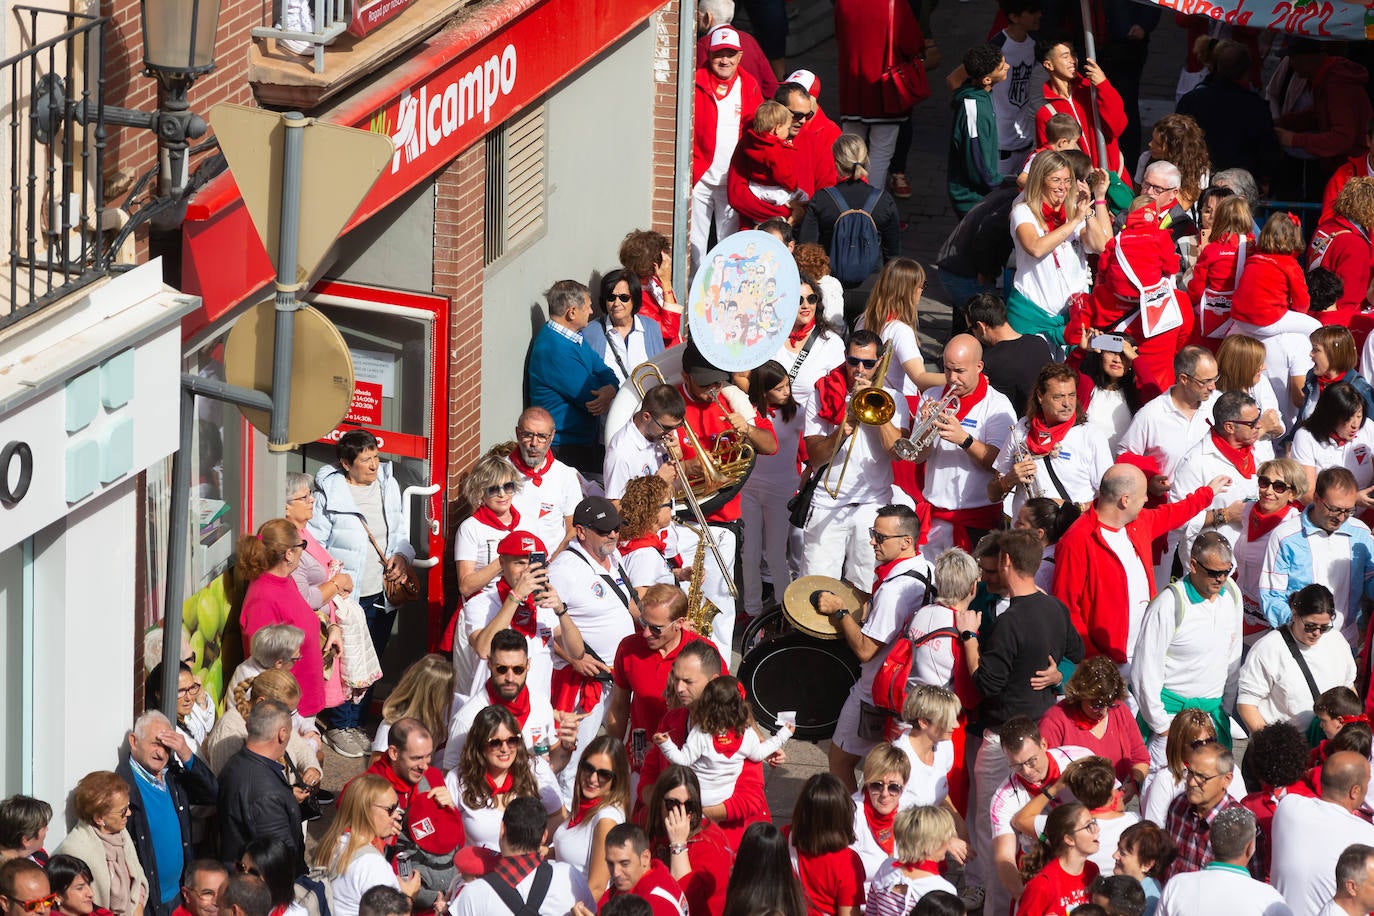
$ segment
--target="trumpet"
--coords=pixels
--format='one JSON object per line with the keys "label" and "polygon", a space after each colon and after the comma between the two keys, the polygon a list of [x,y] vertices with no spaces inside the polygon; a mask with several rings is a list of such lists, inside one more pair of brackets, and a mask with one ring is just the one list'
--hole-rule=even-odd
{"label": "trumpet", "polygon": [[906,459],[901,451],[897,452],[899,458],[906,460],[914,460],[915,455],[928,450],[934,443],[938,435],[938,421],[941,415],[948,411],[957,411],[960,406],[960,398],[951,392],[937,402],[933,396],[927,396],[922,402],[917,412],[918,416],[929,410],[927,415],[913,430],[909,438],[894,445],[894,450],[904,443],[911,448],[912,459]]}
{"label": "trumpet", "polygon": [[863,426],[881,426],[889,422],[895,414],[896,406],[893,397],[882,387],[892,357],[893,347],[889,344],[884,350],[873,374],[873,386],[857,390],[850,397],[847,407],[848,414],[859,421],[847,440],[847,451],[838,477],[832,485],[830,481],[831,468],[828,464],[821,486],[832,499],[837,499],[853,452],[854,441]]}
{"label": "trumpet", "polygon": [[[1023,438],[1017,437],[1013,443],[1012,452],[1012,465],[1025,461],[1034,459]],[[1020,484],[1024,487],[1027,499],[1039,498],[1045,496],[1040,485],[1037,474],[1029,484]]]}

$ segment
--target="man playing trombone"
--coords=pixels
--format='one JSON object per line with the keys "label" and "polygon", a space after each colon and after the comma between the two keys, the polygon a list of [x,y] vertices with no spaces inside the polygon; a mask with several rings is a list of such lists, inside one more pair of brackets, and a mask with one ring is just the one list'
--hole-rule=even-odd
{"label": "man playing trombone", "polygon": [[880,339],[872,331],[857,330],[850,339],[845,363],[817,381],[816,394],[807,404],[803,431],[811,473],[820,475],[803,532],[802,574],[843,578],[865,593],[871,591],[875,562],[869,534],[879,507],[893,501],[892,448],[909,427],[909,413],[905,400],[897,392],[876,387],[887,396],[873,399],[884,408],[873,412],[853,409],[856,394],[874,387],[880,372]]}

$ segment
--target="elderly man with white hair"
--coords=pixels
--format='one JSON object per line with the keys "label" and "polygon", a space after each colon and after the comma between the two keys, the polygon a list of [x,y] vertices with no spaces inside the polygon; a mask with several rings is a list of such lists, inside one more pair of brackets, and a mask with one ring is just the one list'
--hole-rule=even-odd
{"label": "elderly man with white hair", "polygon": [[[780,83],[766,54],[752,34],[741,31],[739,35],[743,56],[740,67],[751,75],[758,82],[762,96],[766,98],[773,96]],[[698,37],[696,66],[701,66],[707,55],[706,34],[717,26],[732,24],[736,7],[734,0],[700,0],[697,4],[697,31]]]}
{"label": "elderly man with white hair", "polygon": [[130,785],[128,829],[149,882],[149,910],[157,916],[170,916],[178,904],[183,868],[196,858],[191,843],[191,804],[215,805],[219,788],[214,774],[204,760],[194,755],[185,739],[161,712],[149,711],[138,717],[128,735],[129,756],[120,762],[115,771]]}

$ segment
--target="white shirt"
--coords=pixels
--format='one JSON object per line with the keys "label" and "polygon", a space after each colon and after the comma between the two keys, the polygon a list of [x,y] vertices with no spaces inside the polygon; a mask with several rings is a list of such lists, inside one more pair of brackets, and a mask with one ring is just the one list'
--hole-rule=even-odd
{"label": "white shirt", "polygon": [[[1213,501],[1185,524],[1178,546],[1178,555],[1186,561],[1190,554],[1193,541],[1204,531],[1204,522],[1209,509],[1226,507],[1238,500],[1256,500],[1258,496],[1258,474],[1247,479],[1220,451],[1210,433],[1186,453],[1173,474],[1169,500],[1179,502],[1217,476],[1224,475],[1231,479],[1231,487],[1214,495]],[[1234,545],[1241,536],[1240,523],[1236,522],[1211,529],[1224,536],[1229,544]]]}
{"label": "white shirt", "polygon": [[675,581],[672,570],[663,554],[651,546],[637,548],[624,555],[622,565],[631,585],[637,587],[647,587],[654,584],[666,584],[673,585]]}
{"label": "white shirt", "polygon": [[1271,883],[1290,905],[1297,916],[1312,916],[1331,900],[1335,892],[1334,866],[1342,851],[1351,844],[1374,845],[1374,826],[1336,804],[1290,793],[1280,800],[1275,812],[1271,832],[1272,867]]}
{"label": "white shirt", "polygon": [[[925,462],[925,481],[922,493],[932,505],[945,509],[978,507],[991,504],[985,492],[994,472],[982,467],[960,446],[937,436]],[[996,449],[1002,448],[1016,419],[1016,414],[1009,400],[1000,392],[988,386],[985,397],[970,409],[959,425],[976,440]],[[944,395],[944,386],[925,390],[923,394],[938,402]]]}
{"label": "white shirt", "polygon": [[610,438],[607,448],[603,468],[603,482],[606,498],[616,500],[623,497],[628,480],[655,473],[667,460],[666,453],[658,440],[650,441],[642,435],[632,419]]}
{"label": "white shirt", "polygon": [[1141,821],[1140,815],[1133,812],[1125,812],[1118,817],[1108,818],[1100,815],[1096,817],[1099,827],[1098,837],[1099,841],[1099,850],[1088,857],[1090,861],[1097,865],[1101,874],[1106,875],[1112,874],[1114,869],[1114,855],[1117,849],[1121,834],[1129,827]]}
{"label": "white shirt", "polygon": [[740,733],[740,746],[728,754],[716,750],[713,735],[692,726],[681,749],[670,739],[657,746],[670,763],[692,768],[699,780],[702,806],[722,804],[731,796],[746,760],[760,762],[778,750],[791,736],[791,731],[782,730],[766,740],[760,739],[754,728],[747,727]]}
{"label": "white shirt", "polygon": [[[1132,659],[1130,681],[1142,716],[1155,734],[1166,734],[1174,716],[1165,710],[1160,693],[1165,687],[1186,698],[1223,698],[1224,709],[1232,708],[1240,666],[1242,645],[1242,613],[1239,591],[1229,580],[1219,595],[1209,601],[1196,602],[1182,581],[1162,590],[1147,606]],[[1186,605],[1181,614],[1179,608],[1180,592]]]}
{"label": "white shirt", "polygon": [[[934,638],[913,649],[908,682],[923,683],[943,687],[952,685],[955,660],[952,639]],[[907,627],[907,636],[914,641],[927,634],[941,628],[954,627],[954,610],[944,605],[933,603],[920,608],[912,617]]]}
{"label": "white shirt", "polygon": [[[626,370],[632,371],[638,365],[647,361],[645,338],[645,332],[639,321],[633,320],[628,334],[622,339],[620,332],[611,326],[607,318],[603,325],[605,333],[606,345],[603,361],[615,374],[619,382],[623,383],[626,378]],[[621,369],[622,361],[625,369]]]}
{"label": "white shirt", "polygon": [[[454,553],[456,562],[471,561],[475,564],[475,569],[480,570],[497,559],[497,546],[511,531],[490,526],[475,517],[470,517],[461,523],[455,539]],[[523,513],[517,527],[525,525]],[[518,487],[516,497],[520,497]]]}
{"label": "white shirt", "polygon": [[1354,438],[1341,446],[1331,439],[1318,442],[1309,430],[1300,427],[1294,435],[1289,456],[1300,464],[1314,468],[1318,471],[1332,467],[1344,467],[1353,474],[1360,489],[1368,488],[1374,480],[1374,422],[1367,418]]}
{"label": "white shirt", "polygon": [[[533,758],[547,766],[546,754],[557,740],[557,731],[548,694],[538,695],[530,692],[530,712],[522,729],[522,735]],[[479,687],[467,701],[455,711],[450,720],[449,734],[440,766],[446,772],[457,767],[469,732],[477,715],[490,704],[485,689]]]}
{"label": "white shirt", "polygon": [[[567,916],[575,903],[582,903],[590,910],[595,911],[596,903],[582,874],[564,862],[549,862],[554,871],[547,895],[538,910],[540,916]],[[451,910],[452,916],[507,916],[509,910],[486,881],[480,880],[465,884]],[[523,899],[528,899],[538,870],[534,870],[514,888]]]}
{"label": "white shirt", "polygon": [[1103,433],[1113,454],[1119,452],[1119,442],[1132,420],[1133,415],[1122,390],[1118,389],[1096,388],[1086,408],[1085,415],[1087,424],[1096,428]]}
{"label": "white shirt", "polygon": [[1128,452],[1156,459],[1163,475],[1172,478],[1180,461],[1187,452],[1208,434],[1216,392],[1203,402],[1190,418],[1174,404],[1170,391],[1167,390],[1141,407],[1120,441],[1118,454]]}
{"label": "white shirt", "polygon": [[1266,350],[1265,374],[1273,391],[1281,414],[1290,428],[1297,418],[1298,407],[1292,403],[1289,384],[1293,377],[1302,378],[1314,367],[1310,357],[1311,344],[1307,335],[1295,333],[1283,333],[1261,338]]}
{"label": "white shirt", "polygon": [[541,476],[541,483],[536,485],[533,479],[521,476],[523,483],[513,498],[513,506],[520,516],[521,529],[533,533],[544,542],[548,553],[552,554],[563,541],[566,534],[566,518],[571,516],[584,494],[577,471],[556,459]]}
{"label": "white shirt", "polygon": [[[490,804],[481,808],[470,808],[462,797],[463,784],[457,769],[448,772],[445,777],[445,785],[462,814],[467,846],[479,846],[499,852],[499,835],[504,809],[495,807]],[[563,807],[557,782],[534,769],[540,801],[548,815],[556,813]]]}
{"label": "white shirt", "polygon": [[[1286,720],[1303,732],[1312,719],[1313,698],[1306,680],[1285,643],[1282,631],[1273,630],[1259,638],[1251,648],[1240,670],[1237,702],[1255,706],[1266,725]],[[1314,646],[1308,647],[1298,642],[1298,649],[1306,662],[1320,693],[1337,686],[1353,687],[1357,671],[1350,647],[1339,631],[1341,621],[1337,618],[1335,629],[1323,635]]]}
{"label": "white shirt", "polygon": [[[1257,624],[1268,625],[1260,608],[1260,576],[1267,547],[1278,526],[1253,541],[1246,536],[1251,515],[1255,510],[1257,504],[1251,503],[1244,508],[1240,527],[1242,535],[1233,546],[1236,569],[1233,578],[1241,589],[1247,618]],[[1293,518],[1301,511],[1296,507],[1290,505],[1285,511],[1284,521]]]}
{"label": "white shirt", "polygon": [[716,135],[711,163],[699,182],[714,187],[720,186],[726,175],[741,134],[742,104],[742,79],[734,79],[725,98],[716,99],[715,114],[715,129]]}
{"label": "white shirt", "polygon": [[1035,38],[1028,36],[1019,42],[1011,38],[1004,31],[993,39],[1000,40],[1000,48],[1008,66],[1007,78],[993,85],[992,98],[997,121],[998,146],[1004,150],[1027,150],[1034,145],[1035,135],[1034,114],[1041,96],[1040,88],[1046,79],[1046,73],[1035,53]]}
{"label": "white shirt", "polygon": [[[634,619],[624,602],[601,576],[608,575],[624,595],[630,587],[622,576],[618,564],[619,554],[613,554],[609,570],[586,553],[579,541],[575,540],[549,564],[549,580],[564,602],[568,614],[580,632],[587,648],[592,651],[606,664],[611,664],[621,640],[634,632]],[[554,668],[565,667],[563,660],[555,658]]]}
{"label": "white shirt", "polygon": [[[990,813],[993,838],[1013,834],[1012,819],[1030,800],[1030,794],[1013,773],[995,791],[991,800]],[[1078,745],[1047,749],[1047,753],[1056,760],[1061,770],[1074,760],[1092,755],[1091,751]],[[1072,793],[1067,788],[1056,798],[1056,804],[1074,800]],[[1023,852],[1030,848],[1031,838],[1018,835],[1018,842]]]}
{"label": "white shirt", "polygon": [[[1112,466],[1113,458],[1106,437],[1094,426],[1085,423],[1072,426],[1060,443],[1058,450],[1036,458],[1036,480],[1043,494],[1053,499],[1062,499],[1061,495],[1047,469],[1047,464],[1051,463],[1070,500],[1076,503],[1092,502],[1104,473]],[[1009,474],[1014,463],[1014,443],[1026,441],[1030,422],[1027,417],[1016,422],[994,462],[993,470],[1000,475]],[[1012,492],[1011,516],[1015,516],[1026,501],[1025,487],[1017,486]]]}
{"label": "white shirt", "polygon": [[[503,604],[498,591],[499,576],[481,592],[465,600],[459,627],[455,635],[454,655],[459,653],[458,640],[461,639],[473,662],[471,673],[465,683],[455,683],[455,691],[461,690],[463,696],[471,696],[479,691],[491,674],[486,660],[478,657],[472,645],[473,638],[496,618]],[[550,696],[554,654],[552,647],[555,633],[558,629],[558,617],[552,608],[537,607],[535,613],[536,636],[527,638],[529,665],[528,680],[532,694],[544,697]]]}
{"label": "white shirt", "polygon": [[[803,413],[807,403],[814,395],[817,381],[845,362],[846,351],[843,340],[835,333],[827,331],[816,339],[791,384],[793,398],[800,407],[799,414]],[[788,350],[785,341],[770,358],[780,364],[786,372],[790,373],[800,353]]]}
{"label": "white shirt", "polygon": [[905,875],[897,866],[895,860],[889,857],[873,877],[868,892],[865,912],[874,916],[906,916],[923,896],[934,891],[943,891],[957,895],[957,888],[937,873],[913,880]]}
{"label": "white shirt", "polygon": [[1255,399],[1263,417],[1266,411],[1272,409],[1277,413],[1284,427],[1275,438],[1263,438],[1257,441],[1254,446],[1257,465],[1275,458],[1274,442],[1286,433],[1287,425],[1284,421],[1284,413],[1276,397],[1272,385],[1262,376],[1260,381],[1248,389],[1248,393]]}
{"label": "white shirt", "polygon": [[954,750],[952,741],[942,741],[935,746],[933,762],[929,766],[921,760],[912,746],[908,733],[904,733],[891,743],[908,757],[911,769],[910,774],[899,803],[899,811],[912,807],[939,805],[948,795],[948,775],[954,764]]}
{"label": "white shirt", "polygon": [[[1219,913],[1244,913],[1250,916],[1292,916],[1293,912],[1278,891],[1269,885],[1252,878],[1243,867],[1228,866],[1221,863],[1211,863],[1200,871],[1175,875],[1165,886],[1157,908],[1157,916],[1212,916]],[[1330,862],[1328,870],[1334,870],[1334,864]]]}
{"label": "white shirt", "polygon": [[[904,368],[905,363],[912,360],[918,360],[924,366],[924,357],[920,349],[919,339],[913,327],[902,320],[894,319],[885,323],[878,335],[883,343],[892,347],[893,353],[883,387],[897,391],[904,391],[909,378]],[[862,315],[855,324],[856,329],[862,329],[864,325]]]}
{"label": "white shirt", "polygon": [[910,572],[918,573],[928,581],[933,581],[933,571],[929,563],[919,555],[901,560],[892,569],[872,597],[869,612],[860,631],[881,647],[869,661],[861,664],[861,675],[856,686],[857,694],[863,701],[871,701],[873,680],[895,641],[896,637],[909,622],[913,607],[919,607],[925,593],[926,586],[922,579],[904,574]]}
{"label": "white shirt", "polygon": [[1128,630],[1126,652],[1127,664],[1133,659],[1142,621],[1150,599],[1150,578],[1132,544],[1125,528],[1114,530],[1106,526],[1100,526],[1101,536],[1114,551],[1126,574],[1128,588],[1126,604],[1128,616]]}
{"label": "white shirt", "polygon": [[[831,457],[828,469],[814,495],[814,505],[824,506],[868,504],[886,505],[891,502],[893,478],[891,455],[883,448],[880,427],[860,424],[857,434],[842,440]],[[803,436],[825,436],[834,432],[837,426],[820,417],[818,398],[812,398],[807,404]],[[896,410],[890,424],[900,429],[909,429],[910,419],[906,399],[890,387],[886,392],[893,398]],[[840,482],[838,497],[832,498],[825,490],[826,486],[834,487],[836,481]],[[841,481],[839,472],[852,448],[853,455]]]}
{"label": "white shirt", "polygon": [[569,821],[564,821],[556,830],[553,839],[554,860],[566,863],[585,876],[589,875],[594,837],[597,825],[603,821],[610,821],[614,824],[624,824],[626,819],[625,812],[615,805],[607,804],[596,811],[594,816],[587,817],[575,827],[569,827]]}
{"label": "white shirt", "polygon": [[[331,912],[344,916],[357,916],[360,900],[365,892],[375,886],[382,885],[400,890],[398,879],[383,855],[370,845],[365,845],[358,850],[340,875],[331,879]],[[340,837],[339,848],[340,854],[348,842],[348,833]]]}
{"label": "white shirt", "polygon": [[1014,288],[1047,314],[1054,316],[1063,313],[1072,294],[1089,290],[1091,278],[1081,241],[1082,222],[1077,222],[1073,232],[1051,252],[1040,258],[1033,257],[1022,245],[1017,235],[1018,226],[1030,224],[1039,238],[1047,234],[1026,203],[1022,200],[1013,206],[1010,215],[1011,234],[1014,242],[1016,268]]}

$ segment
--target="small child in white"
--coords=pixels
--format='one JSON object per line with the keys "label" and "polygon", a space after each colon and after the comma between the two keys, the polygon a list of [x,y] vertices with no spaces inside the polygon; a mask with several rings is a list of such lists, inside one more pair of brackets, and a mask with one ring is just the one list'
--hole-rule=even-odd
{"label": "small child in white", "polygon": [[709,682],[692,710],[692,727],[682,747],[678,747],[667,733],[656,733],[653,739],[667,760],[674,764],[692,767],[699,779],[702,806],[722,804],[730,797],[746,760],[761,761],[780,749],[793,733],[793,727],[785,722],[777,734],[764,742],[753,728],[753,717],[736,678],[723,675]]}

